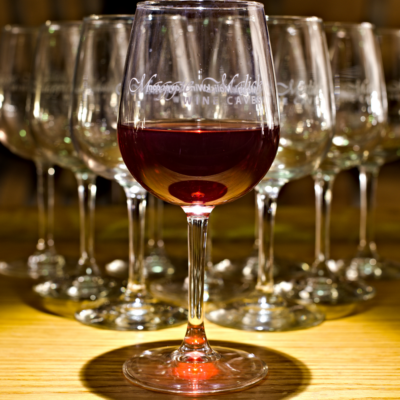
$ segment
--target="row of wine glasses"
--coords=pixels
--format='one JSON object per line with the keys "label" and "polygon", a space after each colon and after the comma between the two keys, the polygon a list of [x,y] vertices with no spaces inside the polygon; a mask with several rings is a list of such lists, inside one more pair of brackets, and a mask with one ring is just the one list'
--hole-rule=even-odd
{"label": "row of wine glasses", "polygon": [[[35,286],[35,291],[44,298],[79,301],[88,300],[75,315],[79,321],[96,327],[120,330],[153,330],[189,321],[186,335],[181,348],[164,348],[148,351],[125,362],[124,373],[132,382],[154,390],[188,394],[222,392],[246,387],[262,379],[268,373],[265,364],[255,356],[238,350],[210,347],[204,331],[204,286],[208,292],[207,318],[220,325],[254,331],[276,331],[312,327],[325,320],[320,306],[352,306],[358,301],[373,297],[374,289],[360,280],[360,275],[383,275],[352,261],[347,269],[329,258],[329,208],[334,177],[340,170],[360,165],[364,183],[370,165],[382,156],[383,148],[391,148],[391,158],[396,152],[396,118],[387,118],[386,88],[379,49],[372,24],[323,24],[319,18],[265,17],[262,6],[252,2],[159,2],[141,3],[135,16],[92,16],[81,22],[58,23],[48,22],[39,31],[35,51],[24,52],[35,60],[32,74],[27,56],[21,79],[28,81],[33,75],[32,95],[25,84],[19,105],[4,102],[2,108],[2,133],[11,150],[15,139],[17,152],[29,145],[34,149],[31,158],[46,165],[48,176],[53,177],[53,164],[71,169],[77,177],[81,214],[81,257],[76,268],[67,271],[58,260],[57,273]],[[212,268],[205,279],[204,272],[208,259],[208,218],[214,207],[241,197],[256,186],[259,248],[257,285],[250,293],[248,283],[224,284]],[[163,282],[163,301],[153,296],[146,286],[144,270],[144,219],[146,204],[146,190],[165,201],[181,206],[188,218],[189,275],[185,283],[189,300],[188,309],[174,302],[176,288],[184,293],[184,284]],[[314,176],[317,208],[316,239],[316,259],[310,271],[274,265],[273,244],[274,219],[279,191],[283,184],[310,174]],[[127,198],[129,225],[129,277],[124,287],[113,279],[102,277],[93,254],[93,225],[95,174],[114,180],[124,188]],[[54,249],[51,230],[52,219],[50,199],[47,225],[50,230],[43,234],[52,256],[59,257]],[[18,110],[23,128],[9,129]],[[395,115],[395,93],[389,103]],[[212,294],[226,290],[225,299]],[[156,263],[165,255],[155,251]],[[394,33],[381,32],[381,38]]]}
{"label": "row of wine glasses", "polygon": [[[61,134],[62,129],[68,128],[58,115],[68,110],[68,83],[72,78],[74,63],[66,62],[69,68],[67,77],[55,77],[64,67],[50,64],[60,62],[63,56],[66,60],[73,59],[80,33],[80,22],[64,24],[67,38],[61,38],[57,28],[49,26],[40,29],[8,25],[3,29],[1,38],[0,89],[2,94],[1,111],[1,126],[0,139],[4,145],[17,155],[34,161],[38,175],[37,199],[39,208],[39,238],[36,251],[27,261],[21,260],[14,262],[0,262],[0,270],[3,274],[12,276],[38,278],[63,275],[66,269],[74,269],[75,264],[57,253],[54,244],[53,232],[54,184],[54,164],[64,166],[74,164],[74,156],[68,157],[70,153],[75,154],[69,137]],[[93,217],[96,188],[93,173],[89,174],[78,172],[81,218],[81,257],[78,263],[82,271],[90,264],[90,269],[97,270],[93,252],[93,228],[91,224]],[[155,276],[173,273],[173,267],[165,254],[161,232],[162,215],[159,211],[150,224],[159,226],[149,240],[150,254],[145,260],[146,272]],[[49,112],[43,111],[39,119],[34,118],[35,95],[41,97],[39,104],[47,103],[59,109]],[[116,260],[105,267],[113,275],[119,276],[127,270],[126,261]],[[41,88],[39,93],[32,94],[32,83],[33,79],[37,88],[40,82]],[[64,84],[63,100],[56,98],[57,89],[60,93],[62,84]],[[66,53],[61,55],[59,43],[69,41],[63,48]],[[36,58],[38,64],[35,76],[33,76],[33,65]],[[87,296],[75,291],[74,297]],[[50,137],[42,135],[43,126]],[[78,158],[73,169],[78,165],[83,166]],[[53,53],[45,48],[54,48]],[[127,25],[131,26],[132,16]],[[56,102],[64,101],[64,106]],[[61,132],[57,141],[57,133],[53,132]],[[51,85],[57,85],[54,91]],[[57,83],[57,79],[64,81]],[[46,70],[41,70],[42,65]],[[68,114],[63,119],[67,120]]]}
{"label": "row of wine glasses", "polygon": [[26,113],[26,106],[31,83],[32,63],[37,35],[37,29],[15,26],[7,26],[2,30],[1,45],[0,77],[1,83],[1,122],[0,139],[4,145],[17,155],[34,161],[37,173],[37,198],[39,214],[39,237],[35,253],[29,257],[27,261],[20,260],[13,262],[0,262],[0,271],[5,274],[21,277],[30,276],[35,277],[48,275],[66,264],[64,257],[58,254],[54,246],[53,231],[53,211],[54,169],[51,163],[46,160],[39,151],[28,128],[28,119]]}

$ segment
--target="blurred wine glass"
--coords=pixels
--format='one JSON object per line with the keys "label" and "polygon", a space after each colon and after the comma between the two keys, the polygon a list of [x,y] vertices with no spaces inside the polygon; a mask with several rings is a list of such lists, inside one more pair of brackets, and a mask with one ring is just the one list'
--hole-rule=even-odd
{"label": "blurred wine glass", "polygon": [[319,168],[314,175],[316,202],[316,235],[315,260],[309,273],[295,281],[290,289],[292,297],[302,303],[313,302],[326,307],[328,312],[332,308],[331,318],[341,317],[353,312],[357,302],[371,299],[375,294],[374,288],[358,279],[346,279],[343,272],[342,263],[330,259],[330,218],[333,182],[338,172],[358,165],[367,159],[369,153],[381,142],[387,117],[385,92],[383,88],[381,63],[372,25],[368,23],[354,24],[331,23],[325,24],[335,89],[336,129],[330,150]]}
{"label": "blurred wine glass", "polygon": [[32,113],[31,117],[32,133],[41,150],[50,161],[73,172],[78,182],[78,188],[80,219],[80,257],[75,268],[62,277],[45,281],[34,288],[37,293],[45,298],[78,302],[82,300],[93,300],[106,295],[115,290],[115,282],[102,278],[94,256],[94,215],[96,188],[94,173],[88,169],[75,150],[71,138],[69,126],[69,115],[74,67],[80,34],[81,22],[48,22],[40,27],[35,57]]}
{"label": "blurred wine glass", "polygon": [[400,279],[400,263],[382,258],[378,253],[375,241],[375,213],[376,195],[379,171],[383,164],[394,161],[400,157],[400,37],[400,31],[396,29],[378,29],[377,35],[383,66],[384,76],[383,92],[386,84],[388,105],[388,120],[386,126],[386,135],[379,145],[371,151],[367,159],[363,161],[359,168],[361,200],[360,231],[360,240],[357,254],[351,261],[346,274],[352,279],[356,277],[380,279]]}
{"label": "blurred wine glass", "polygon": [[121,330],[153,330],[171,326],[185,322],[187,314],[183,308],[162,302],[150,296],[146,289],[144,269],[144,245],[146,202],[146,191],[137,183],[128,170],[123,160],[118,146],[117,131],[117,121],[119,100],[130,33],[134,17],[129,15],[101,16],[96,15],[84,19],[75,70],[71,116],[71,131],[74,144],[85,165],[96,174],[118,182],[124,190],[127,198],[129,225],[129,273],[127,285],[119,299],[103,299],[100,303],[83,308],[74,315],[78,321],[85,324],[103,328]]}
{"label": "blurred wine glass", "polygon": [[323,313],[313,305],[301,306],[287,299],[276,290],[273,274],[274,256],[273,236],[275,216],[279,191],[287,182],[309,175],[319,166],[331,143],[334,125],[333,91],[331,73],[324,33],[321,19],[312,18],[268,16],[267,20],[275,66],[281,121],[281,135],[277,155],[271,169],[256,188],[259,236],[259,250],[258,277],[256,290],[242,300],[208,305],[206,317],[214,323],[233,328],[258,331],[280,331],[312,327],[321,323],[324,319]]}
{"label": "blurred wine glass", "polygon": [[35,46],[38,32],[36,28],[7,25],[2,30],[0,46],[0,110],[1,114],[0,139],[4,145],[17,155],[31,160],[35,163],[37,175],[37,197],[39,216],[39,238],[36,248],[36,252],[25,261],[0,262],[0,272],[7,275],[19,277],[29,277],[36,278],[58,274],[65,263],[64,257],[58,254],[55,248],[53,235],[54,201],[54,169],[51,162],[42,153],[32,137],[31,126],[29,126],[29,110],[31,106],[31,98],[32,72]]}

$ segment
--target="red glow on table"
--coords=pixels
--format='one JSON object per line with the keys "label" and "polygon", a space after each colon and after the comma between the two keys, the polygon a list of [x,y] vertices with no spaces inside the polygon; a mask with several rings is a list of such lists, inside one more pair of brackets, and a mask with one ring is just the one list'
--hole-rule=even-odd
{"label": "red glow on table", "polygon": [[178,377],[187,379],[196,380],[205,380],[211,378],[219,373],[218,367],[217,369],[213,363],[190,363],[180,362],[178,366],[174,368],[174,372]]}

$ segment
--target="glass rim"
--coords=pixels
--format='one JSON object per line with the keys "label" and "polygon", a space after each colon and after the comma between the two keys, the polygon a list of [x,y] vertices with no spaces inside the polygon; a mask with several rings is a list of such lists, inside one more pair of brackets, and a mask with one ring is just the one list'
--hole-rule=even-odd
{"label": "glass rim", "polygon": [[375,27],[372,23],[368,22],[353,23],[351,22],[323,22],[325,28],[326,27],[331,28],[336,26],[339,27],[347,28],[362,27],[372,29],[376,28]]}
{"label": "glass rim", "polygon": [[207,9],[230,10],[234,9],[239,10],[254,8],[264,9],[264,4],[255,1],[237,0],[170,0],[166,1],[160,0],[148,0],[137,3],[137,10],[141,9],[152,10],[187,9],[196,9],[203,10]]}
{"label": "glass rim", "polygon": [[14,33],[31,33],[37,31],[38,31],[39,27],[30,27],[17,24],[8,24],[4,26],[3,25],[2,30],[3,32]]}
{"label": "glass rim", "polygon": [[133,14],[92,14],[88,16],[84,18],[83,17],[83,22],[99,22],[99,23],[103,22],[112,21],[116,21],[133,20],[135,15]]}
{"label": "glass rim", "polygon": [[266,20],[267,22],[280,21],[285,22],[283,21],[304,22],[314,22],[323,23],[323,19],[316,16],[302,16],[282,15],[266,15]]}

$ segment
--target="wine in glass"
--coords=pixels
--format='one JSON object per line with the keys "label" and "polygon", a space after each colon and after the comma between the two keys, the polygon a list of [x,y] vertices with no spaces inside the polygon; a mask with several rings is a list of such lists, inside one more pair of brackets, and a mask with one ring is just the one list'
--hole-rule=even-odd
{"label": "wine in glass", "polygon": [[276,74],[281,120],[281,136],[277,156],[270,170],[256,189],[258,215],[259,243],[258,281],[254,291],[241,300],[210,304],[207,309],[206,317],[214,323],[233,328],[260,331],[280,331],[312,327],[321,323],[324,319],[324,314],[315,306],[300,305],[285,298],[274,284],[274,267],[273,242],[274,222],[279,191],[287,182],[309,175],[318,167],[330,146],[333,133],[334,123],[333,91],[331,73],[322,21],[317,18],[266,16],[270,36]]}
{"label": "wine in glass", "polygon": [[[232,391],[245,388],[261,380],[268,373],[265,364],[256,356],[240,350],[209,346],[204,328],[203,291],[208,218],[214,207],[235,200],[248,192],[265,176],[276,154],[279,137],[279,115],[276,92],[276,87],[263,6],[254,2],[230,1],[151,1],[138,4],[129,47],[121,96],[118,130],[118,141],[123,159],[135,179],[146,189],[163,200],[182,207],[187,216],[189,253],[189,324],[181,347],[165,347],[148,350],[129,359],[123,366],[124,374],[131,382],[146,388],[164,392],[194,395]],[[173,18],[182,22],[180,29],[174,32]],[[192,52],[191,39],[197,40],[198,52]],[[176,34],[176,40],[167,40],[170,34]]]}
{"label": "wine in glass", "polygon": [[125,166],[118,146],[117,133],[117,122],[119,99],[130,33],[134,17],[127,15],[111,15],[99,16],[95,15],[84,19],[82,28],[75,69],[73,88],[71,118],[71,133],[74,144],[85,165],[96,174],[117,181],[126,192],[129,221],[129,274],[127,286],[118,300],[103,299],[75,313],[75,317],[79,322],[96,327],[120,330],[153,330],[184,323],[188,315],[184,308],[165,303],[150,296],[146,289],[144,273],[144,226],[146,207],[146,192],[136,181]]}
{"label": "wine in glass", "polygon": [[7,275],[19,277],[28,277],[37,278],[57,274],[65,263],[64,257],[58,254],[55,248],[53,235],[54,177],[54,170],[52,163],[48,161],[34,141],[29,123],[29,110],[31,106],[31,98],[32,72],[35,46],[38,32],[36,28],[32,28],[10,25],[3,27],[0,48],[0,90],[1,94],[0,99],[1,116],[0,139],[2,143],[14,153],[24,158],[34,161],[37,174],[37,197],[39,216],[39,238],[36,248],[36,252],[25,261],[0,262],[0,272]]}

